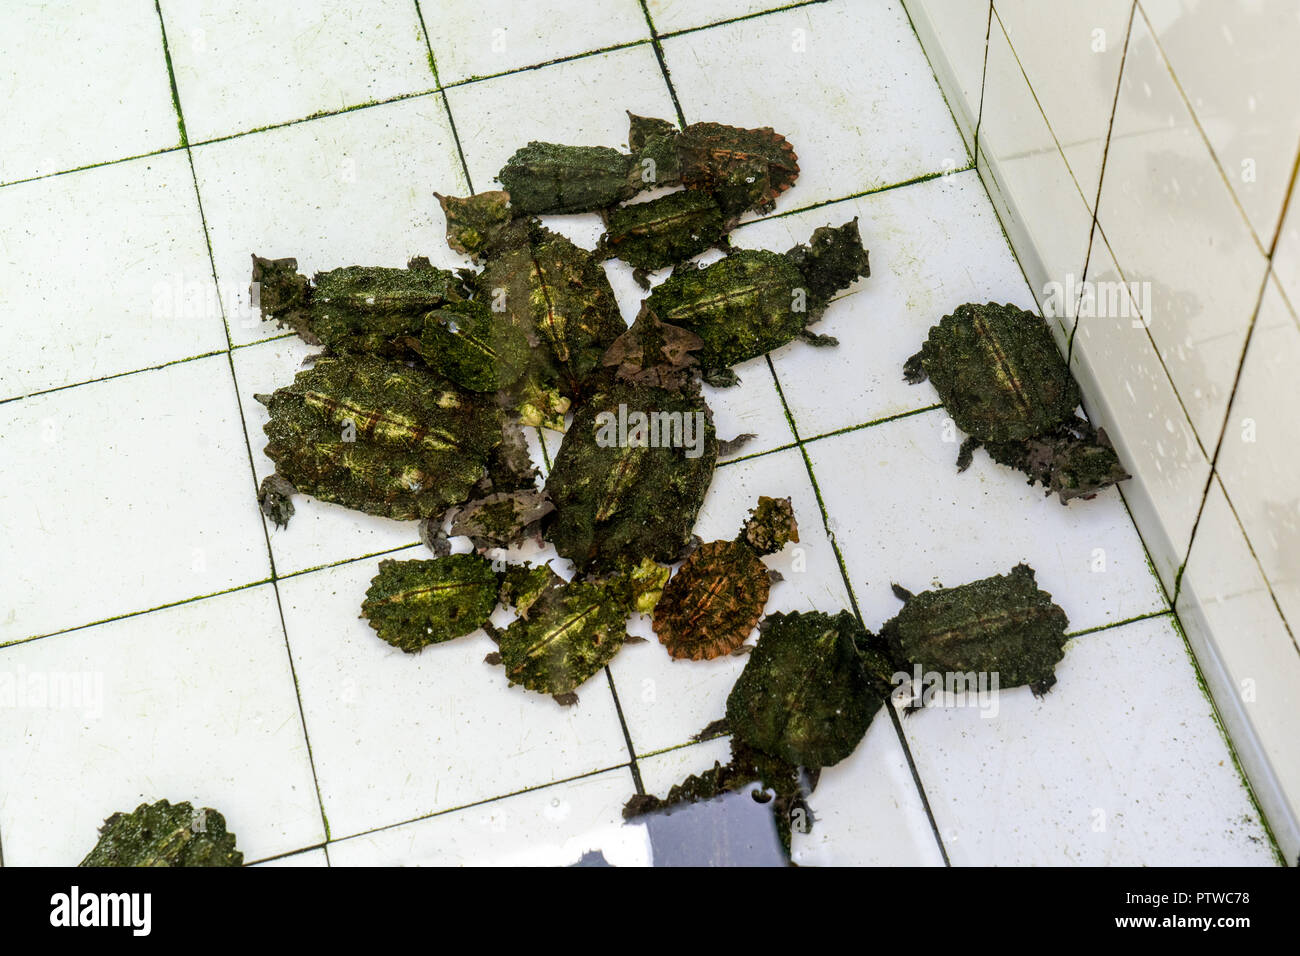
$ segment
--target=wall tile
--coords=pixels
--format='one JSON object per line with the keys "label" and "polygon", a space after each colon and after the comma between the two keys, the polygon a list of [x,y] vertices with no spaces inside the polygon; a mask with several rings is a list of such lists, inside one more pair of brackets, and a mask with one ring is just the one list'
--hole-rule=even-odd
{"label": "wall tile", "polygon": [[927,53],[968,147],[973,155],[975,126],[979,118],[990,5],[986,0],[905,0],[904,5]]}

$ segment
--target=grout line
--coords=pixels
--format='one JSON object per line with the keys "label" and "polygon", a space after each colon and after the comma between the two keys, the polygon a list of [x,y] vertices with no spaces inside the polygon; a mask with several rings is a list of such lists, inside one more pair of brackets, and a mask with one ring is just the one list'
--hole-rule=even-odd
{"label": "grout line", "polygon": [[176,116],[179,134],[179,147],[188,149],[189,141],[185,123],[181,108],[178,87],[168,42],[165,24],[160,5],[160,0],[154,0],[155,8],[160,27],[163,50],[166,66],[172,103]]}
{"label": "grout line", "polygon": [[[1232,501],[1222,480],[1216,469],[1213,473],[1219,480],[1220,490],[1236,522],[1241,535],[1265,585],[1286,631],[1300,653],[1300,643],[1283,609],[1269,576],[1266,572],[1236,508]],[[1189,561],[1191,548],[1189,543],[1188,559],[1180,569],[1180,573]]]}
{"label": "grout line", "polygon": [[[863,620],[851,579],[837,541],[825,503],[808,451],[799,435],[796,422],[787,402],[774,365],[769,354],[765,357],[790,428],[794,434],[823,519],[823,525],[836,560],[848,595],[853,614],[861,627],[870,631]],[[950,865],[948,854],[902,727],[892,707],[886,702],[885,706],[889,710],[897,738],[910,768],[914,785],[920,798],[945,865]]]}
{"label": "grout line", "polygon": [[1297,151],[1283,201],[1276,229],[1267,251],[1268,258],[1272,260],[1274,256],[1282,235],[1283,228],[1289,214],[1298,174],[1300,174],[1300,151]]}
{"label": "grout line", "polygon": [[[926,49],[911,13],[908,2],[901,0],[900,5],[919,49],[926,60],[936,87],[944,100],[957,131],[968,160],[967,168],[971,168],[975,161],[970,147],[967,143],[953,104],[956,97],[960,96],[959,84],[953,91],[954,99],[949,99],[949,94],[939,77],[934,60]],[[952,74],[955,81],[955,73],[951,63],[947,61],[948,72]],[[972,141],[974,137],[974,128],[972,128]],[[986,47],[987,45],[987,27],[986,29]]]}
{"label": "grout line", "polygon": [[642,795],[646,793],[639,770],[636,751],[625,718],[616,686],[610,667],[607,664],[604,668],[609,687],[630,759],[629,767],[637,794]]}
{"label": "grout line", "polygon": [[91,163],[76,167],[35,175],[0,183],[0,189],[15,186],[32,183],[74,173],[81,172],[127,163],[137,160],[161,156],[183,150],[185,146],[177,145],[139,154]]}
{"label": "grout line", "polygon": [[980,154],[979,139],[987,80],[988,53],[993,13],[993,0],[989,0],[984,48],[980,85],[980,96],[975,127],[973,134],[973,150],[974,154],[973,163],[978,165],[978,159]]}
{"label": "grout line", "polygon": [[335,561],[290,572],[286,572],[278,575],[277,580],[281,581],[316,572],[326,570],[407,550],[420,546],[423,542],[413,542],[378,551],[341,559]]}
{"label": "grout line", "polygon": [[[329,839],[329,824],[324,807],[314,754],[306,721],[301,691],[288,635],[267,519],[261,515],[264,540],[284,645],[285,652],[294,686],[300,721],[325,837]],[[191,149],[186,145],[185,150],[190,169],[206,247],[227,343],[226,353],[250,469],[250,474],[255,492],[257,487],[256,468],[235,366],[229,325],[217,276],[214,257]],[[159,0],[154,0],[160,25],[168,72],[173,91],[174,105],[184,140],[185,125],[168,46]]]}
{"label": "grout line", "polygon": [[725,26],[766,16],[770,14],[780,13],[805,7],[827,3],[830,0],[796,0],[798,1],[750,13],[727,18],[692,27],[669,31],[658,35],[660,39],[669,39],[721,26]]}
{"label": "grout line", "polygon": [[688,125],[666,63],[660,37],[655,26],[647,5],[647,0],[639,0],[642,11],[648,28],[650,32],[650,41],[675,110],[680,127],[684,129]]}
{"label": "grout line", "polygon": [[156,371],[176,365],[226,354],[227,349],[218,349],[207,352],[169,361],[156,365],[143,368],[108,374],[97,378],[56,386],[6,398],[0,400],[0,405],[22,400],[39,397],[82,386],[104,382],[145,372]]}
{"label": "grout line", "polygon": [[976,165],[972,162],[966,166],[956,169],[922,174],[906,180],[870,188],[844,196],[820,201],[803,206],[744,221],[734,228],[739,229],[755,224],[800,214],[840,203],[852,201],[904,187],[947,177],[974,170]]}
{"label": "grout line", "polygon": [[420,4],[420,0],[414,0],[416,10],[427,53],[427,60],[438,91],[441,97],[461,167],[464,174],[469,195],[474,195],[475,191],[463,150],[446,91],[441,82],[436,65],[436,61]]}
{"label": "grout line", "polygon": [[[1116,80],[1116,87],[1103,146],[1097,188],[1092,209],[1092,221],[1090,229],[1082,279],[1086,281],[1091,261],[1093,246],[1099,227],[1099,214],[1101,197],[1115,117],[1122,86],[1133,22],[1136,11],[1136,0],[1133,0],[1129,13],[1129,18],[1125,33]],[[1081,283],[1079,302],[1076,306],[1076,314],[1067,345],[1067,367],[1072,359],[1074,344],[1080,321],[1078,305],[1082,303],[1083,287]]]}
{"label": "grout line", "polygon": [[908,411],[889,415],[860,424],[841,428],[806,438],[800,439],[800,443],[805,444],[857,431],[877,425],[888,423],[943,408],[942,402]]}
{"label": "grout line", "polygon": [[1123,620],[1111,622],[1072,632],[1066,632],[1065,639],[1070,640],[1121,627],[1131,624],[1175,614],[1171,607],[1166,609],[1133,616]]}

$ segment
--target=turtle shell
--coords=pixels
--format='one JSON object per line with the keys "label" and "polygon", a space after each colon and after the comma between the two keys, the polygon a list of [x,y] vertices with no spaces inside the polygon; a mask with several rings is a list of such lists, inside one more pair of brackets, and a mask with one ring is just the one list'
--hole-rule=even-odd
{"label": "turtle shell", "polygon": [[604,569],[625,562],[634,564],[647,557],[662,562],[674,561],[689,541],[694,521],[712,478],[719,449],[710,413],[700,393],[618,382],[579,407],[561,445],[547,479],[546,490],[556,510],[546,535],[561,556],[568,558],[580,569]]}
{"label": "turtle shell", "polygon": [[444,642],[475,631],[486,622],[496,606],[499,583],[490,561],[476,554],[458,554],[429,560],[382,561],[362,604],[362,617],[366,618],[382,640],[408,653],[414,653],[431,644]]}
{"label": "turtle shell", "polygon": [[502,634],[499,643],[500,658],[510,682],[538,692],[554,695],[569,694],[606,665],[623,645],[630,608],[622,591],[594,583],[573,582],[546,588],[530,602],[525,615],[512,622]]}
{"label": "turtle shell", "polygon": [[662,322],[691,330],[705,343],[696,355],[703,368],[722,368],[754,358],[790,342],[809,322],[812,311],[798,311],[796,290],[805,288],[804,277],[787,256],[764,250],[739,250],[702,269],[679,270],[655,288],[645,303]]}
{"label": "turtle shell", "polygon": [[637,192],[633,157],[607,147],[563,145],[533,141],[513,154],[499,173],[498,179],[509,194],[511,207],[520,215],[564,214],[594,211],[612,206]]}
{"label": "turtle shell", "polygon": [[749,209],[769,210],[780,194],[792,186],[799,173],[798,159],[789,141],[769,127],[748,129],[707,122],[688,125],[676,139],[681,179],[688,187],[710,191],[727,212],[736,214]]}
{"label": "turtle shell", "polygon": [[655,611],[652,627],[673,658],[697,660],[711,659],[731,652],[742,645],[761,616],[771,588],[767,571],[751,547],[735,541],[714,541],[703,544],[690,555],[667,585]]}
{"label": "turtle shell", "polygon": [[727,232],[723,212],[710,194],[684,189],[647,202],[620,206],[607,214],[607,230],[601,241],[601,249],[640,269],[653,271],[693,257],[719,243]]}
{"label": "turtle shell", "polygon": [[216,810],[205,808],[196,811],[188,801],[171,805],[166,799],[153,804],[140,804],[133,813],[114,813],[104,821],[97,844],[79,865],[83,867],[237,867],[243,864],[243,854],[235,848],[235,836],[227,831],[225,818]]}
{"label": "turtle shell", "polygon": [[1080,401],[1080,392],[1045,323],[1039,316],[1012,305],[962,305],[931,329],[920,354],[922,368],[935,387],[949,415],[960,429],[982,442],[1029,439],[1071,417]]}
{"label": "turtle shell", "polygon": [[760,627],[760,638],[727,700],[727,720],[734,734],[749,746],[793,764],[813,769],[833,765],[849,755],[857,746],[883,699],[865,665],[859,646],[866,644],[869,636],[849,611],[832,616],[819,611],[769,615]]}
{"label": "turtle shell", "polygon": [[1063,658],[1068,620],[1063,610],[1052,602],[1051,595],[1036,587],[1034,570],[1021,563],[1006,575],[995,576],[953,588],[932,590],[909,597],[899,614],[881,630],[895,661],[909,668],[918,664],[926,672],[997,674],[1000,688],[1029,685],[1039,694],[1055,683],[1054,666]]}
{"label": "turtle shell", "polygon": [[264,451],[276,464],[277,472],[302,493],[368,513],[403,520],[431,517],[464,500],[486,472],[489,456],[502,440],[501,413],[490,400],[462,392],[429,371],[365,355],[321,356],[312,367],[299,372],[293,383],[268,396],[255,396],[271,413],[264,429],[270,440]]}
{"label": "turtle shell", "polygon": [[555,385],[563,395],[576,398],[586,377],[599,368],[605,351],[627,328],[604,270],[593,254],[536,223],[520,223],[518,240],[491,257],[476,280],[479,296],[495,310],[500,310],[523,334],[532,349],[531,365],[525,376],[529,384],[545,387]]}

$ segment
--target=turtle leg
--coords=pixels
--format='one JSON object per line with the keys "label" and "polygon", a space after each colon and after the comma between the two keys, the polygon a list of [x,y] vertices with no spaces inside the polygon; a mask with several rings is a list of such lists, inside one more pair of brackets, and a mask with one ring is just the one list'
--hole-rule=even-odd
{"label": "turtle leg", "polygon": [[904,380],[911,384],[917,384],[926,380],[927,376],[922,364],[923,352],[918,352],[909,358],[904,365]]}
{"label": "turtle leg", "polygon": [[730,732],[730,725],[725,717],[714,721],[705,726],[701,731],[694,735],[692,739],[696,741],[702,741],[724,735]]}
{"label": "turtle leg", "polygon": [[638,268],[634,268],[633,273],[633,277],[641,289],[646,290],[650,290],[649,274],[646,269]]}
{"label": "turtle leg", "polygon": [[839,342],[834,336],[814,333],[804,328],[799,334],[799,338],[808,344],[815,347],[827,347],[838,346]]}
{"label": "turtle leg", "polygon": [[898,584],[894,583],[890,585],[893,593],[899,600],[906,602],[913,598],[914,594],[907,589]]}
{"label": "turtle leg", "polygon": [[730,457],[743,448],[747,443],[758,436],[753,433],[742,433],[729,440],[719,441],[718,458]]}
{"label": "turtle leg", "polygon": [[979,447],[981,443],[976,439],[972,437],[968,437],[963,442],[960,448],[956,464],[959,473],[965,471],[972,463],[974,450]]}
{"label": "turtle leg", "polygon": [[259,487],[258,500],[260,509],[265,516],[271,519],[277,527],[285,527],[295,510],[291,497],[297,490],[287,479],[277,473],[266,477]]}
{"label": "turtle leg", "polygon": [[740,380],[734,371],[729,368],[711,369],[705,371],[702,376],[705,383],[717,388],[728,388],[739,384]]}
{"label": "turtle leg", "polygon": [[1042,697],[1054,686],[1057,680],[1053,673],[1047,677],[1039,681],[1034,682],[1029,685],[1031,690],[1035,697]]}
{"label": "turtle leg", "polygon": [[570,707],[576,705],[579,699],[576,693],[571,692],[552,695],[554,700],[563,707]]}

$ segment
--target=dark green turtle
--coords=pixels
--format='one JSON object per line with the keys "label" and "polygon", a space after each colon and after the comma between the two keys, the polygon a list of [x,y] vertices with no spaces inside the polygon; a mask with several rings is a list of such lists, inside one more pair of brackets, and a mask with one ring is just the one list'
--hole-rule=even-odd
{"label": "dark green turtle", "polygon": [[591,212],[612,206],[632,196],[643,187],[634,157],[604,146],[571,146],[533,141],[512,155],[497,177],[510,196],[516,215],[535,215]]}
{"label": "dark green turtle", "polygon": [[408,653],[414,653],[431,644],[444,642],[470,633],[482,627],[496,607],[500,579],[489,560],[476,554],[457,554],[428,560],[382,560],[363,601],[361,617],[366,618],[382,640]]}
{"label": "dark green turtle", "polygon": [[963,304],[931,328],[922,349],[904,364],[905,380],[914,384],[929,378],[954,423],[969,436],[959,449],[958,469],[963,472],[971,463],[974,449],[985,443],[994,459],[1017,468],[1059,494],[1063,503],[1074,497],[1090,498],[1104,488],[1128,477],[1105,435],[1075,414],[1082,396],[1042,317],[1009,304],[983,304]]}
{"label": "dark green turtle", "polygon": [[235,836],[227,831],[225,818],[218,811],[206,808],[197,810],[187,801],[172,805],[165,799],[151,805],[142,803],[130,814],[119,812],[108,817],[99,831],[100,837],[96,845],[80,863],[81,867],[237,867],[243,865],[243,854],[235,847]]}
{"label": "dark green turtle", "polygon": [[677,271],[654,290],[645,303],[662,322],[692,331],[704,341],[696,356],[708,382],[717,385],[734,384],[737,379],[730,366],[762,355],[799,337],[815,345],[834,345],[835,338],[813,335],[807,327],[821,318],[834,295],[870,272],[867,252],[862,246],[856,218],[837,228],[823,227],[816,229],[808,246],[800,243],[784,254],[761,250],[738,250],[707,267]]}
{"label": "dark green turtle", "polygon": [[580,570],[610,568],[623,561],[637,562],[644,558],[673,562],[689,542],[696,515],[709,486],[719,451],[711,414],[697,388],[670,389],[616,382],[580,406],[563,440],[545,485],[556,511],[546,535],[560,555],[573,561]]}
{"label": "dark green turtle", "polygon": [[596,251],[599,256],[615,256],[633,266],[635,279],[644,288],[650,288],[646,273],[685,261],[712,247],[729,249],[727,234],[734,225],[734,221],[727,219],[712,196],[703,192],[682,190],[646,202],[629,204],[609,210],[606,215],[606,230]]}
{"label": "dark green turtle", "polygon": [[1055,665],[1063,658],[1068,620],[1063,610],[1036,583],[1033,569],[1021,563],[1008,574],[994,576],[957,587],[926,591],[914,595],[895,584],[894,593],[906,603],[898,615],[882,627],[881,636],[898,671],[907,672],[919,667],[923,672],[967,675],[996,674],[1000,689],[1028,685],[1039,696],[1055,685]]}
{"label": "dark green turtle", "polygon": [[269,395],[254,396],[269,409],[267,454],[276,464],[277,474],[262,484],[261,501],[264,511],[282,525],[293,511],[286,497],[295,490],[371,514],[405,520],[439,516],[450,506],[465,501],[487,473],[503,434],[502,413],[490,400],[460,390],[426,370],[365,355],[321,356],[312,367],[299,372],[293,383]]}

